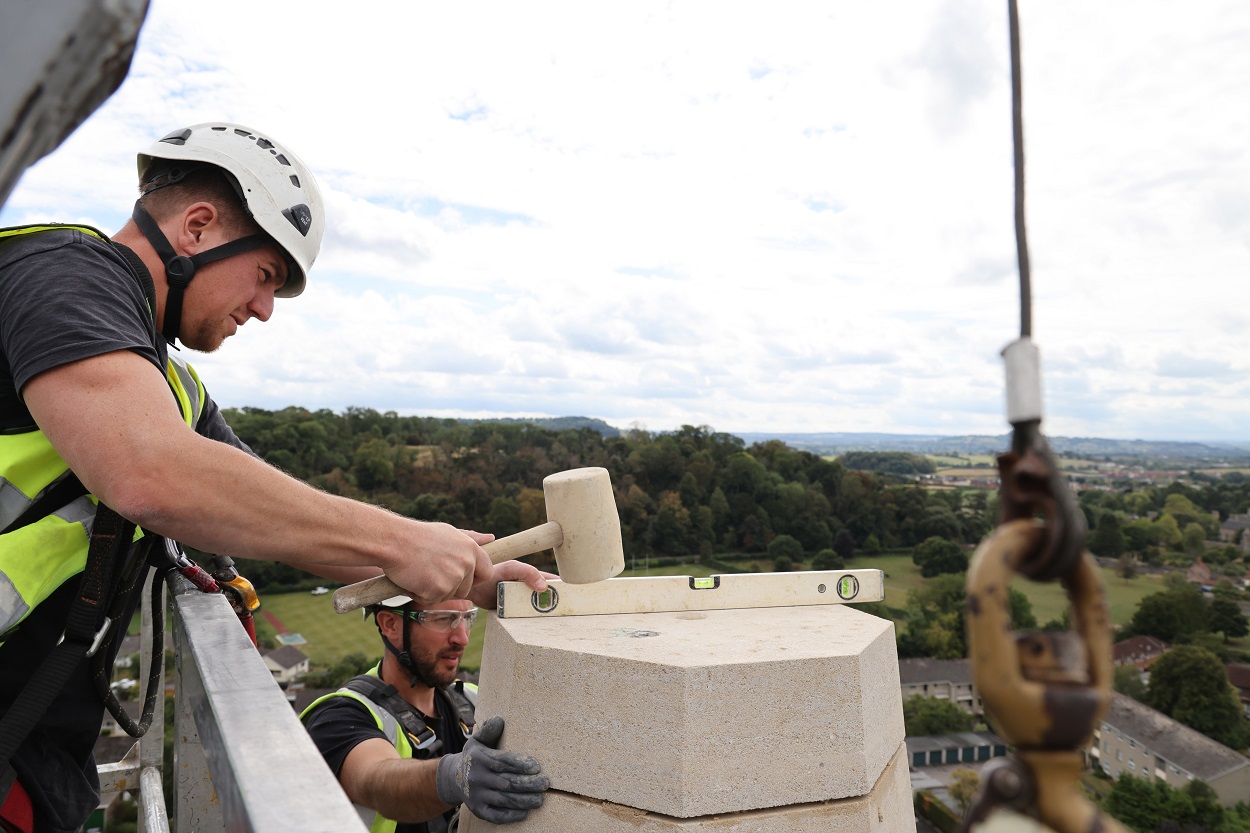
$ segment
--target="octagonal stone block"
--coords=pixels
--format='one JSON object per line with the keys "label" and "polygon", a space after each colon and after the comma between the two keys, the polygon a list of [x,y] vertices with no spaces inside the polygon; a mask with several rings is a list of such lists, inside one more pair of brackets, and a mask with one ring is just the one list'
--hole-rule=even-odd
{"label": "octagonal stone block", "polygon": [[841,605],[512,619],[490,617],[485,638],[478,717],[502,715],[507,722],[501,746],[538,757],[556,790],[677,818],[688,818],[868,795],[905,738],[893,623]]}
{"label": "octagonal stone block", "polygon": [[822,802],[685,819],[674,818],[616,804],[554,791],[548,792],[543,807],[530,813],[523,822],[502,826],[492,825],[462,810],[459,830],[463,833],[485,833],[490,830],[511,833],[579,833],[688,833],[692,831],[707,833],[915,833],[916,827],[905,746],[901,744],[885,770],[867,795]]}

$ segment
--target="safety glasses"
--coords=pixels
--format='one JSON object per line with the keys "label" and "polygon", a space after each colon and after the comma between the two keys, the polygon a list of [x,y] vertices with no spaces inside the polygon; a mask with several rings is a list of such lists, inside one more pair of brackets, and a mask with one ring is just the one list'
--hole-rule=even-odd
{"label": "safety glasses", "polygon": [[475,622],[479,611],[476,607],[466,611],[439,610],[401,611],[393,611],[422,626],[434,631],[444,633],[450,632],[458,627],[462,621],[471,629]]}

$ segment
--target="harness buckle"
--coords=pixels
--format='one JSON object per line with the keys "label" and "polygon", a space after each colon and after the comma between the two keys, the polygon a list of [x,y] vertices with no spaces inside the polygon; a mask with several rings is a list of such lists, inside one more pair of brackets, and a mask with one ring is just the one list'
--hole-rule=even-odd
{"label": "harness buckle", "polygon": [[[93,636],[92,641],[85,655],[85,658],[91,658],[96,654],[108,633],[113,620],[106,616],[97,632]],[[65,642],[65,635],[64,631],[56,644],[58,646]]]}
{"label": "harness buckle", "polygon": [[90,658],[94,656],[100,647],[112,624],[112,620],[106,616],[100,628],[95,635],[91,644],[84,657]]}

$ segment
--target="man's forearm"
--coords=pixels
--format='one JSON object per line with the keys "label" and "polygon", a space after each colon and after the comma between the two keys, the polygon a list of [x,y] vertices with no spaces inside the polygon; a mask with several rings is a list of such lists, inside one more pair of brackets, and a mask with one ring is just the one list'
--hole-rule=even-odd
{"label": "man's forearm", "polygon": [[120,351],[50,370],[30,381],[22,390],[28,406],[53,446],[91,492],[123,516],[151,530],[204,551],[243,557],[350,568],[379,567],[399,585],[418,592],[413,596],[431,602],[469,594],[476,576],[482,583],[493,578],[493,566],[474,539],[447,524],[417,522],[377,507],[322,492],[231,446],[198,435],[183,422],[162,377],[137,355]]}
{"label": "man's forearm", "polygon": [[400,822],[423,822],[442,814],[451,808],[438,800],[434,775],[438,760],[392,759],[373,763],[350,784],[344,784],[344,789],[353,802],[376,810],[385,817]]}

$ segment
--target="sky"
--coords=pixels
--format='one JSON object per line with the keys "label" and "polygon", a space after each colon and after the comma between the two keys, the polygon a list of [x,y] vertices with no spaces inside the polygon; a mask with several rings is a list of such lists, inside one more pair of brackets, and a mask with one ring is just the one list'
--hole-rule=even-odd
{"label": "sky", "polygon": [[[87,222],[111,233],[125,224],[135,195],[135,154],[176,127],[222,119],[246,125],[293,148],[316,174],[327,203],[327,235],[303,296],[279,302],[270,322],[251,321],[216,354],[188,356],[222,407],[371,408],[405,414],[463,417],[586,416],[658,433],[690,424],[727,432],[874,432],[960,435],[1006,433],[1002,349],[1021,335],[1015,236],[1008,25],[1006,0],[899,0],[895,2],[446,3],[376,0],[354,7],[287,0],[218,0],[211,6],[152,0],[128,80],[61,147],[27,172],[0,213],[0,223]],[[1021,0],[1027,227],[1033,286],[1033,339],[1041,351],[1045,433],[1056,436],[1247,442],[1250,430],[1250,4],[1235,0],[1178,4],[1161,0]]]}

